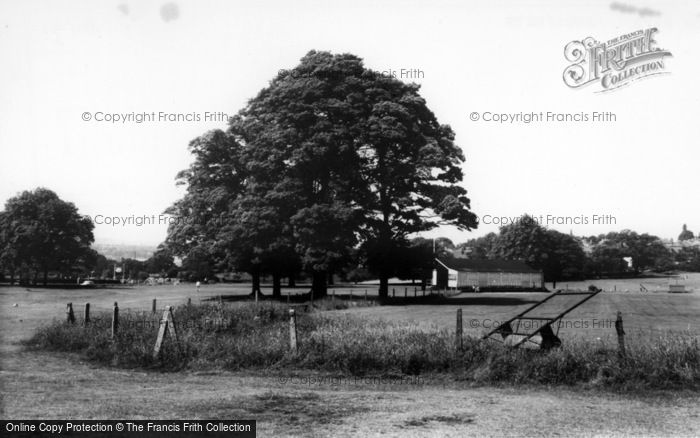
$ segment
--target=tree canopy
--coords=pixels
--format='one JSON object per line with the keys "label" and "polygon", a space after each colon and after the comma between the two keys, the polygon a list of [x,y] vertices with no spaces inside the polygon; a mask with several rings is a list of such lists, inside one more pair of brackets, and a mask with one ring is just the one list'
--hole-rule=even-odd
{"label": "tree canopy", "polygon": [[80,215],[74,204],[61,200],[53,191],[43,188],[38,188],[32,191],[25,191],[7,201],[4,209],[0,214],[0,266],[10,272],[11,277],[18,275],[21,282],[35,281],[39,275],[43,275],[43,280],[46,285],[49,272],[56,272],[63,275],[70,275],[75,271],[83,271],[86,265],[94,264],[96,253],[89,248],[94,239],[92,231],[94,226],[91,220]]}
{"label": "tree canopy", "polygon": [[626,271],[628,267],[623,259],[628,257],[632,259],[632,269],[635,274],[639,274],[645,270],[670,264],[671,256],[670,252],[658,237],[646,233],[640,234],[630,230],[623,230],[619,232],[612,232],[599,236],[598,242],[591,255],[591,262],[597,275],[606,272],[611,273],[621,273]]}
{"label": "tree canopy", "polygon": [[[467,230],[476,227],[476,216],[471,212],[466,190],[461,186],[463,154],[454,141],[454,134],[449,126],[440,124],[419,93],[419,86],[381,75],[364,67],[361,59],[353,55],[310,51],[290,73],[280,73],[233,118],[226,132],[216,131],[194,141],[190,146],[196,162],[179,177],[188,187],[187,195],[170,210],[179,214],[189,214],[198,223],[171,227],[168,240],[176,250],[185,255],[194,248],[205,248],[229,265],[245,269],[254,274],[264,269],[278,275],[298,265],[312,275],[315,293],[324,294],[327,275],[349,260],[359,247],[368,268],[381,277],[380,295],[386,296],[389,276],[395,275],[399,267],[393,254],[407,243],[408,236],[446,224]],[[208,216],[218,217],[221,221],[215,231]]]}
{"label": "tree canopy", "polygon": [[542,226],[532,217],[525,215],[520,220],[514,223],[500,228],[499,234],[490,233],[477,239],[473,239],[461,246],[463,253],[468,252],[468,257],[481,258],[497,258],[523,261],[532,267],[543,271],[544,276],[547,281],[558,281],[564,279],[577,279],[583,277],[585,265],[585,255],[580,241],[572,236],[553,230],[549,230]]}

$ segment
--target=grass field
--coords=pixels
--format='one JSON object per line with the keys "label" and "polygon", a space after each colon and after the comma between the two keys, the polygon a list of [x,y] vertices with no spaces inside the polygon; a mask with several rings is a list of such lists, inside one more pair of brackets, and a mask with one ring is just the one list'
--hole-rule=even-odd
{"label": "grass field", "polygon": [[[695,292],[680,294],[667,294],[669,279],[631,279],[561,283],[556,286],[561,289],[584,290],[592,283],[605,291],[575,310],[564,318],[560,331],[563,338],[570,336],[607,339],[615,334],[614,323],[618,311],[622,312],[625,329],[629,337],[648,337],[669,330],[700,334],[700,274],[694,273],[682,282]],[[464,329],[473,335],[479,335],[492,328],[495,323],[505,321],[545,297],[544,293],[500,293],[464,293],[451,298],[446,305],[405,305],[398,304],[390,306],[350,309],[346,312],[393,320],[406,320],[453,329],[455,325],[455,309],[463,308]],[[574,299],[563,298],[539,308],[537,315],[546,316],[555,315]],[[650,292],[640,292],[639,285],[642,281]]]}
{"label": "grass field", "polygon": [[[90,301],[93,311],[110,310],[116,300],[122,309],[148,310],[154,297],[160,307],[224,295],[247,295],[248,285],[206,285],[197,294],[193,285],[83,290],[0,288],[0,383],[2,390],[0,409],[3,418],[250,418],[259,420],[260,436],[381,436],[550,435],[650,435],[697,436],[700,432],[700,418],[697,411],[700,396],[696,393],[655,392],[639,395],[624,395],[583,389],[547,388],[474,387],[450,381],[382,382],[359,380],[344,375],[235,373],[222,371],[164,373],[106,368],[85,363],[75,356],[24,350],[17,342],[29,338],[36,328],[54,318],[64,319],[66,302],[73,302],[79,318],[84,303]],[[564,343],[569,337],[601,338],[601,342],[611,342],[614,329],[605,323],[621,310],[630,342],[643,342],[645,338],[670,329],[700,334],[700,275],[692,274],[687,282],[696,292],[688,294],[639,293],[639,280],[615,281],[617,292],[604,292],[566,318],[573,323],[560,329]],[[501,321],[544,295],[540,293],[461,294],[444,305],[402,305],[355,307],[340,312],[394,320],[411,320],[430,326],[453,328],[456,308],[463,308],[467,333],[478,334],[495,321]],[[338,292],[353,289],[361,301],[365,286],[337,288]],[[607,289],[601,282],[588,281],[580,284],[569,284],[570,288],[595,284]],[[573,328],[575,321],[588,321],[589,328]],[[594,321],[603,321],[599,327],[592,327]]]}

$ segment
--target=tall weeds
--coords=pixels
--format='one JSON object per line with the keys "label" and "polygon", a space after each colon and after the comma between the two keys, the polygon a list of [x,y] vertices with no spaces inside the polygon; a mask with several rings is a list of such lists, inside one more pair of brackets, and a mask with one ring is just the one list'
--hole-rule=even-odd
{"label": "tall weeds", "polygon": [[287,307],[281,303],[262,302],[219,305],[181,306],[174,309],[179,345],[167,338],[160,356],[153,359],[153,349],[158,329],[158,317],[147,313],[122,313],[120,329],[115,339],[110,338],[111,315],[97,314],[88,327],[55,322],[40,329],[27,343],[31,348],[76,353],[93,362],[116,367],[167,370],[193,369],[311,370],[325,372],[341,372],[353,375],[415,375],[438,374],[451,376],[455,379],[485,383],[567,385],[582,384],[623,389],[656,388],[700,388],[700,348],[697,335],[669,332],[657,337],[628,337],[627,356],[620,358],[613,342],[566,339],[562,347],[548,351],[514,349],[467,336],[460,351],[455,351],[454,332],[408,323],[390,322],[328,312],[298,313],[297,322],[299,348],[297,352],[289,351],[289,319]]}

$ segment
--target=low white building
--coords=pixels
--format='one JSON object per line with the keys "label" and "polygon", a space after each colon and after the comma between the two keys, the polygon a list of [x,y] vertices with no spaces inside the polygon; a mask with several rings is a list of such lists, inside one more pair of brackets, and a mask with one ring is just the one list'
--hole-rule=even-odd
{"label": "low white building", "polygon": [[433,271],[432,286],[441,289],[478,289],[482,290],[491,288],[501,290],[508,288],[517,289],[538,289],[544,287],[544,280],[542,272],[532,268],[523,262],[510,260],[466,259],[455,258],[449,259],[441,259],[435,258],[436,265]]}

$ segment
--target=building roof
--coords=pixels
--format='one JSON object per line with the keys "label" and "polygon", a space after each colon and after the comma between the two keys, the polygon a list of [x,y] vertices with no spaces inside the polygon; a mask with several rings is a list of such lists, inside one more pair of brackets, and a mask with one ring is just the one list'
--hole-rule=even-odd
{"label": "building roof", "polygon": [[450,269],[459,271],[482,272],[497,272],[520,273],[539,273],[539,271],[530,267],[522,261],[498,259],[466,259],[462,258],[440,259],[435,258],[437,262]]}

